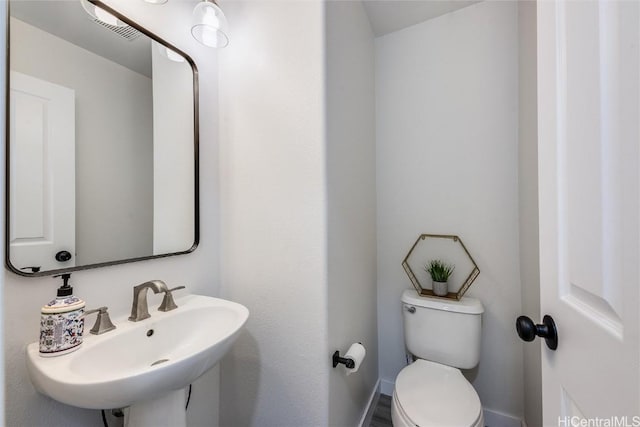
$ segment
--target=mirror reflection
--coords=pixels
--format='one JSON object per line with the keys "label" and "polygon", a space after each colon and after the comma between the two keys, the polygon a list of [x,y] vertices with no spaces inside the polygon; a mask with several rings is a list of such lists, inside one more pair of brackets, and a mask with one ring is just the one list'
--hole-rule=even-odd
{"label": "mirror reflection", "polygon": [[79,269],[187,252],[194,249],[197,242],[197,96],[195,67],[190,59],[172,47],[125,22],[126,18],[85,1],[12,1],[10,5],[8,156],[8,265],[15,272],[41,275],[55,271]]}

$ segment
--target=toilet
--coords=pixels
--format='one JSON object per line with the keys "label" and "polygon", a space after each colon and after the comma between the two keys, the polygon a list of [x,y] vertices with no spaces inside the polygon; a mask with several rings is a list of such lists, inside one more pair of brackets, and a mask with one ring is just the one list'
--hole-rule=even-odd
{"label": "toilet", "polygon": [[392,399],[391,411],[393,427],[484,427],[484,421],[481,403],[475,390],[462,374],[460,369],[470,369],[478,364],[480,352],[481,328],[481,319],[484,308],[479,300],[471,297],[462,297],[459,301],[418,296],[413,289],[402,292],[402,306],[405,342],[408,351],[416,360],[404,368],[397,376]]}

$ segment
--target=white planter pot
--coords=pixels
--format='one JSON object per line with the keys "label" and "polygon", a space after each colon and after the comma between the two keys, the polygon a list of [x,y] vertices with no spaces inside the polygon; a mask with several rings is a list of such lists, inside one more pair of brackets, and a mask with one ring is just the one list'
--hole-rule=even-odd
{"label": "white planter pot", "polygon": [[440,296],[446,296],[448,293],[448,281],[442,282],[432,281],[432,290],[435,295]]}

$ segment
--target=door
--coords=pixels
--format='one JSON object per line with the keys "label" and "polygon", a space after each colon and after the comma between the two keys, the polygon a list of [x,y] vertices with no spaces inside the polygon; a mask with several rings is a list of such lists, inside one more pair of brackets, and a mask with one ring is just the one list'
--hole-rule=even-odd
{"label": "door", "polygon": [[[11,169],[9,198],[10,204],[9,252],[11,263],[15,268],[28,272],[34,272],[33,268],[48,270],[74,266],[75,254],[75,95],[73,90],[11,70],[10,77],[10,155]],[[55,255],[64,250],[73,256],[65,261],[57,260]]]}
{"label": "door", "polygon": [[[554,317],[559,337],[557,352],[542,346],[543,414],[545,426],[598,425],[630,425],[640,413],[639,288],[639,198],[639,97],[639,2],[635,1],[538,1],[538,85],[541,311]],[[575,424],[580,419],[625,419],[628,424]]]}

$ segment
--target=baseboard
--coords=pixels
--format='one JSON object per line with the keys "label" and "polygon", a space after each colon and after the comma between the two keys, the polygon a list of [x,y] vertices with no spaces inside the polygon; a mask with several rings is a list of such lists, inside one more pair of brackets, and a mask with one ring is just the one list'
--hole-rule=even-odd
{"label": "baseboard", "polygon": [[366,408],[361,418],[359,425],[361,427],[365,427],[370,425],[379,399],[380,393],[379,394],[380,384],[380,379],[378,379],[373,389]]}
{"label": "baseboard", "polygon": [[395,386],[395,382],[393,381],[388,380],[384,379],[380,379],[380,393],[388,396],[392,396]]}
{"label": "baseboard", "polygon": [[485,425],[487,427],[521,427],[525,425],[523,419],[507,414],[501,412],[488,409],[485,408],[483,409]]}

